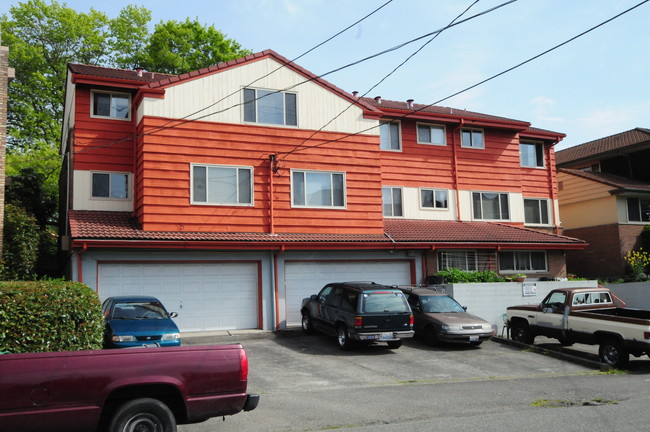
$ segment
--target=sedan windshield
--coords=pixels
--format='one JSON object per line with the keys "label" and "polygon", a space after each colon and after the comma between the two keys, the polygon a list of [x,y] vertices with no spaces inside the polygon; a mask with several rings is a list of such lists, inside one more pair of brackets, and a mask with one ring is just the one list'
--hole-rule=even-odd
{"label": "sedan windshield", "polygon": [[167,312],[160,302],[126,302],[124,303],[119,303],[115,304],[113,312],[112,319],[164,319],[169,317]]}
{"label": "sedan windshield", "polygon": [[448,296],[422,296],[420,297],[424,313],[438,313],[461,312],[465,312],[462,306],[452,298]]}

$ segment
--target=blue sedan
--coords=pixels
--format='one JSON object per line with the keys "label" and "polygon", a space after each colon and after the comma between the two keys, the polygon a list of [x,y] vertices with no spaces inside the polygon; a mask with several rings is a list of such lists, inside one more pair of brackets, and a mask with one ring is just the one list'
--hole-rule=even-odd
{"label": "blue sedan", "polygon": [[157,298],[146,296],[120,296],[107,298],[102,305],[102,311],[104,315],[104,348],[125,348],[147,346],[179,346],[181,342],[179,329],[172,319],[179,315],[175,312],[169,313]]}

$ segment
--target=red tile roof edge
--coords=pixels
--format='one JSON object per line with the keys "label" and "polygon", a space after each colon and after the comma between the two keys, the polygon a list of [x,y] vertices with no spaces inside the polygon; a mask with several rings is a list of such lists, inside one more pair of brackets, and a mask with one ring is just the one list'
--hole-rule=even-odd
{"label": "red tile roof edge", "polygon": [[[97,240],[185,241],[257,242],[266,243],[290,242],[295,243],[305,242],[328,243],[348,243],[352,242],[377,243],[456,243],[523,244],[574,245],[587,244],[581,240],[531,229],[490,222],[468,222],[409,220],[384,220],[386,235],[294,233],[271,234],[267,233],[179,232],[143,231],[133,216],[127,212],[70,211],[70,229],[72,239]],[[436,238],[424,235],[427,230],[436,232]],[[483,238],[471,238],[467,236],[483,234]]]}

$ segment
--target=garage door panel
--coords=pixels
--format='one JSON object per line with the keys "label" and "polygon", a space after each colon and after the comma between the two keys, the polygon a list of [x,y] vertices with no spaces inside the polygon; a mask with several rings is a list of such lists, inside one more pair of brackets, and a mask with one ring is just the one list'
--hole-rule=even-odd
{"label": "garage door panel", "polygon": [[257,263],[100,263],[99,268],[99,278],[98,291],[102,300],[109,296],[124,295],[151,295],[159,298],[170,311],[178,312],[179,316],[175,320],[182,331],[202,331],[258,328],[258,292]]}
{"label": "garage door panel", "polygon": [[319,292],[326,283],[352,281],[372,281],[391,285],[396,284],[411,284],[410,261],[316,261],[314,262],[285,262],[285,292],[286,320],[287,326],[295,326],[300,325],[300,307],[303,299]]}

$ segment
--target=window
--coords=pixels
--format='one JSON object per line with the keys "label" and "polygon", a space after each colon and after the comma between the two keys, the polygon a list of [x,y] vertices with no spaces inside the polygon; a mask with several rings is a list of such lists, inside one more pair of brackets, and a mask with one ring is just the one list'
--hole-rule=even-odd
{"label": "window", "polygon": [[525,224],[530,224],[549,225],[548,200],[542,199],[524,199],[524,204]]}
{"label": "window", "polygon": [[628,221],[633,222],[650,222],[650,199],[631,198],[627,198]]}
{"label": "window", "polygon": [[297,95],[294,93],[267,90],[244,88],[244,121],[249,122],[280,125],[297,126]]}
{"label": "window", "polygon": [[393,150],[397,151],[401,150],[399,123],[397,122],[384,122],[380,124],[380,150]]}
{"label": "window", "polygon": [[508,193],[483,192],[472,192],[473,202],[473,209],[474,219],[505,220],[509,220],[509,214]]}
{"label": "window", "polygon": [[398,187],[382,187],[383,209],[383,215],[389,217],[399,217],[403,216],[402,205],[402,189]]}
{"label": "window", "polygon": [[446,137],[445,130],[444,126],[440,126],[424,124],[417,124],[417,142],[423,144],[442,145],[442,146],[446,145]]}
{"label": "window", "polygon": [[475,251],[445,251],[439,253],[439,269],[443,270],[452,268],[467,271],[475,271],[478,269],[477,264],[477,255]]}
{"label": "window", "polygon": [[484,148],[484,136],[482,130],[472,129],[461,129],[461,146],[468,148]]}
{"label": "window", "polygon": [[252,205],[253,201],[253,185],[252,183],[253,171],[251,167],[241,167],[210,165],[192,165],[192,203],[199,204],[234,205]]}
{"label": "window", "polygon": [[521,166],[528,167],[544,167],[544,147],[542,143],[522,142],[520,145],[520,160]]}
{"label": "window", "polygon": [[303,207],[324,207],[345,208],[345,180],[344,173],[308,171],[292,171],[292,202],[294,206]]}
{"label": "window", "polygon": [[126,199],[128,198],[129,181],[129,174],[125,173],[92,173],[92,197],[97,198]]}
{"label": "window", "polygon": [[426,189],[422,188],[424,189],[420,189],[421,207],[423,208],[427,208],[448,209],[448,190]]}
{"label": "window", "polygon": [[547,271],[546,258],[546,253],[543,251],[504,251],[499,253],[499,267],[500,271],[505,273],[532,272],[543,272]]}
{"label": "window", "polygon": [[121,93],[110,93],[94,91],[93,90],[91,99],[92,103],[92,117],[101,117],[130,120],[130,95]]}

